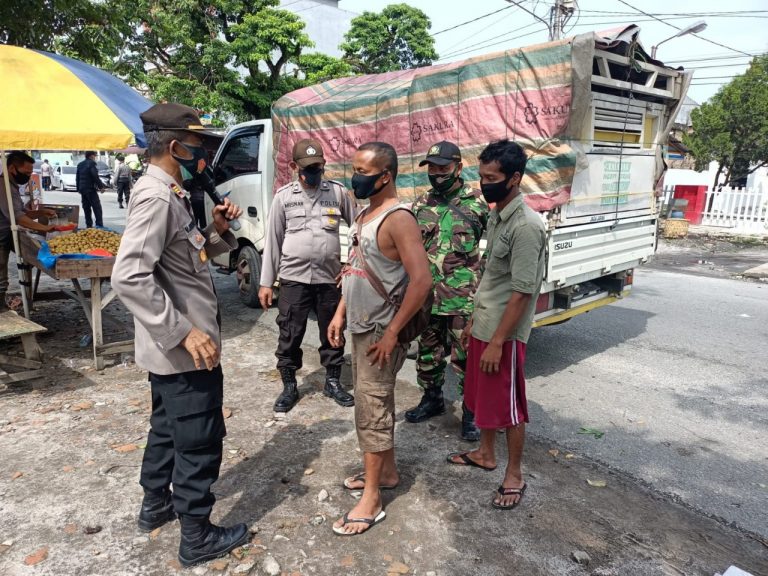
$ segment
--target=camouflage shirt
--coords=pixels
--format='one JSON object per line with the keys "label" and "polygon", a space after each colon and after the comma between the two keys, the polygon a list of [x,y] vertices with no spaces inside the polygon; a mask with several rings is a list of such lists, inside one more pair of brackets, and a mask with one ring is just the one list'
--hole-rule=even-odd
{"label": "camouflage shirt", "polygon": [[425,249],[429,257],[434,286],[434,300],[432,315],[470,315],[473,310],[473,295],[478,283],[480,267],[479,243],[487,225],[489,208],[477,190],[462,182],[462,187],[446,195],[437,194],[432,190],[414,201],[412,208],[420,226]]}

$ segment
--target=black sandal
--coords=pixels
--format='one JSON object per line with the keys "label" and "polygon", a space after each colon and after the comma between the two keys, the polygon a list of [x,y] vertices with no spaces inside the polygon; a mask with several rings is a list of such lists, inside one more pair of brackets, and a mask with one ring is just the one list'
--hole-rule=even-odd
{"label": "black sandal", "polygon": [[515,495],[519,495],[519,498],[513,503],[506,506],[496,502],[496,497],[493,498],[491,503],[494,508],[502,510],[511,510],[518,506],[522,500],[527,487],[525,482],[521,488],[507,488],[502,485],[498,486],[497,492],[502,496]]}
{"label": "black sandal", "polygon": [[[487,467],[474,461],[468,456],[469,452],[455,452],[457,453],[452,453],[447,456],[448,463],[459,466],[465,466],[476,467],[486,471],[492,471],[496,469],[496,466],[492,467]],[[457,456],[462,462],[457,462],[452,459]]]}

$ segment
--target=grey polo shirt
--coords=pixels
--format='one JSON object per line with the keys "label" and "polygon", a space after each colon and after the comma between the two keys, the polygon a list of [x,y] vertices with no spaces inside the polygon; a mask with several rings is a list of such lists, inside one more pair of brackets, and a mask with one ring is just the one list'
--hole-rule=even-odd
{"label": "grey polo shirt", "polygon": [[304,190],[297,180],[278,190],[273,200],[269,215],[260,281],[260,286],[272,286],[278,278],[307,284],[335,283],[341,269],[339,228],[342,218],[349,226],[354,220],[356,211],[355,204],[341,183],[323,179],[316,190]]}
{"label": "grey polo shirt", "polygon": [[475,296],[475,305],[473,317],[472,335],[481,341],[490,342],[513,292],[532,295],[527,309],[514,330],[506,339],[527,342],[529,336],[545,268],[546,233],[542,218],[522,201],[522,195],[518,195],[500,212],[494,208],[489,218],[486,250],[484,256],[482,277]]}
{"label": "grey polo shirt", "polygon": [[237,240],[230,231],[220,237],[213,223],[202,231],[197,228],[188,198],[174,178],[155,165],[149,165],[146,174],[139,179],[131,193],[125,229],[111,279],[112,286],[121,300],[133,315],[135,324],[135,357],[138,365],[154,374],[165,375],[196,370],[192,357],[181,343],[194,326],[209,335],[221,350],[220,328],[218,320],[218,303],[208,265],[208,259],[237,248]]}

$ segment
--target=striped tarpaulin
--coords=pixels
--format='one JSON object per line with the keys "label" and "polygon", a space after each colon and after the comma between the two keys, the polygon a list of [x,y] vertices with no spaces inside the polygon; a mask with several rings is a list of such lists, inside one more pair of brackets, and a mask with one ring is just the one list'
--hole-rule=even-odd
{"label": "striped tarpaulin", "polygon": [[400,170],[397,182],[400,195],[405,199],[411,199],[429,188],[426,169],[417,167],[431,145],[442,140],[454,141],[461,148],[465,167],[464,174],[469,181],[477,181],[477,156],[490,141],[502,138],[514,139],[524,146],[529,156],[528,170],[521,185],[528,204],[537,210],[546,210],[566,202],[569,196],[577,159],[575,151],[562,140],[568,126],[571,112],[573,42],[569,39],[528,47],[508,50],[448,64],[382,74],[338,79],[289,93],[273,105],[274,149],[276,164],[276,188],[292,179],[289,163],[293,144],[301,138],[313,137],[322,143],[327,161],[326,174],[349,185],[352,174],[350,160],[357,146],[368,141],[386,141],[398,151]]}

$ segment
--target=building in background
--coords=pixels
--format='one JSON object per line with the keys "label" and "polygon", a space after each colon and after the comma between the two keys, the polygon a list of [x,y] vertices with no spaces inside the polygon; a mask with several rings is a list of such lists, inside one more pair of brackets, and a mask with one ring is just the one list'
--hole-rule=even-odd
{"label": "building in background", "polygon": [[693,169],[695,165],[695,160],[691,155],[689,149],[682,143],[683,135],[690,133],[692,129],[691,116],[692,111],[701,106],[696,101],[686,96],[673,124],[670,135],[667,149],[665,151],[665,159],[669,168],[678,169]]}
{"label": "building in background", "polygon": [[338,0],[281,0],[280,8],[293,12],[303,19],[306,24],[306,33],[315,44],[313,48],[307,50],[308,53],[315,52],[326,54],[330,56],[339,57],[343,54],[338,47],[343,41],[344,36],[351,26],[351,20],[359,14],[340,9]]}

